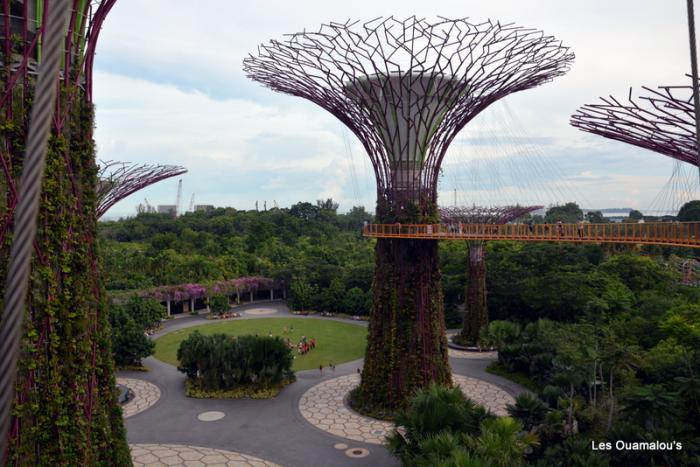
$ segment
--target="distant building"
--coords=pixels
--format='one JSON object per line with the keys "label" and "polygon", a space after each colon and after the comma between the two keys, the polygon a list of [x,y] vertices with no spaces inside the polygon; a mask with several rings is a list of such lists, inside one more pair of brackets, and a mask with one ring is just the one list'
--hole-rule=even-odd
{"label": "distant building", "polygon": [[195,205],[194,207],[194,211],[197,212],[205,212],[210,211],[214,209],[214,207],[213,205],[203,204],[201,205]]}
{"label": "distant building", "polygon": [[176,215],[176,211],[177,211],[176,205],[158,205],[157,208],[157,212],[161,214],[170,214],[174,216]]}

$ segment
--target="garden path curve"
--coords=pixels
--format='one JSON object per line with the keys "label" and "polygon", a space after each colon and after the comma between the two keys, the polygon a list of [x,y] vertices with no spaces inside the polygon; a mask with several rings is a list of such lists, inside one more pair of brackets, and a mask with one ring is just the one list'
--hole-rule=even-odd
{"label": "garden path curve", "polygon": [[[264,462],[286,466],[350,467],[399,466],[398,462],[383,446],[364,439],[353,439],[316,429],[300,411],[300,402],[307,391],[318,384],[342,376],[356,377],[356,372],[362,365],[362,360],[337,365],[335,372],[312,370],[297,372],[297,381],[283,390],[274,400],[238,399],[234,400],[192,399],[184,396],[184,376],[174,367],[151,357],[144,361],[150,372],[123,372],[119,376],[153,383],[160,390],[161,396],[157,403],[135,416],[124,419],[130,445],[195,447],[199,453],[203,449],[223,450],[245,459],[255,457]],[[452,358],[451,363],[454,374],[491,383],[512,397],[524,390],[520,387],[502,378],[486,373],[485,368],[492,360],[480,359]],[[171,320],[153,337],[158,337],[178,329],[212,323],[201,315]],[[306,318],[289,313],[285,302],[258,302],[235,309],[242,312],[248,309],[275,307],[276,311],[272,316]],[[224,417],[215,421],[200,421],[197,415],[213,411],[224,413]],[[242,313],[243,317],[234,319],[260,319],[253,313]],[[367,322],[335,318],[326,318],[363,325]],[[230,465],[259,465],[246,460],[247,463]],[[154,447],[142,450],[153,452]],[[137,451],[145,456],[149,452]],[[260,318],[271,316],[265,313]]]}

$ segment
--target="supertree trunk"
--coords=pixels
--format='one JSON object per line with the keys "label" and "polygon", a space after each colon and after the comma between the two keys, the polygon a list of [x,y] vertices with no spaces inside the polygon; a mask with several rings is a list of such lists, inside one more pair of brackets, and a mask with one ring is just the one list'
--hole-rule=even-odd
{"label": "supertree trunk", "polygon": [[461,332],[461,340],[469,345],[479,345],[479,333],[482,327],[488,325],[488,315],[486,281],[485,242],[481,241],[468,241],[468,247],[469,251],[468,278],[466,293],[465,314],[463,322],[463,328]]}
{"label": "supertree trunk", "polygon": [[[393,17],[322,25],[318,31],[293,34],[285,41],[271,41],[258,47],[258,53],[243,60],[247,76],[274,90],[307,99],[332,113],[353,132],[362,143],[373,166],[377,184],[378,222],[386,223],[437,224],[437,188],[441,165],[449,146],[460,130],[486,107],[506,95],[528,89],[565,73],[573,56],[559,41],[538,31],[488,21],[474,24],[462,19],[431,22],[414,16],[401,21]],[[377,242],[373,308],[369,328],[369,340],[361,386],[352,395],[353,404],[375,412],[402,407],[414,390],[431,382],[450,384],[436,242],[382,239]]]}
{"label": "supertree trunk", "polygon": [[395,239],[378,239],[375,251],[374,299],[370,319],[368,343],[360,387],[353,396],[354,404],[375,413],[388,412],[403,406],[416,389],[426,386],[433,382],[451,386],[451,373],[447,355],[447,341],[445,335],[443,298],[437,259],[437,241],[430,241]]}
{"label": "supertree trunk", "polygon": [[[97,226],[96,201],[97,170],[92,137],[93,115],[91,104],[77,97],[70,106],[61,106],[63,125],[59,131],[54,130],[49,142],[46,170],[42,188],[39,222],[32,269],[25,330],[18,368],[16,394],[10,437],[9,464],[27,466],[58,466],[91,465],[119,466],[131,464],[120,408],[116,399],[109,326],[104,291],[100,277],[96,243]],[[3,138],[11,156],[7,162],[19,172],[22,160],[17,149],[24,139],[24,126],[16,126],[12,137]],[[18,111],[17,105],[13,119],[16,124],[26,120]],[[7,258],[9,236],[3,245],[2,257]]]}
{"label": "supertree trunk", "polygon": [[[30,274],[9,438],[8,459],[0,459],[0,465],[31,466],[122,466],[131,464],[121,412],[116,396],[106,298],[101,278],[97,247],[97,172],[93,136],[94,118],[91,97],[92,56],[100,27],[114,0],[88,1],[73,1],[55,107],[41,190],[38,223]],[[3,68],[0,79],[0,186],[3,190],[2,216],[0,220],[0,281],[5,282],[13,229],[11,222],[17,202],[17,186],[23,166],[30,110],[34,97],[35,76],[31,73],[41,61],[37,32],[41,30],[35,13],[42,2],[6,2],[1,9],[5,33],[1,39]],[[8,35],[6,31],[22,31]]]}
{"label": "supertree trunk", "polygon": [[[465,312],[462,331],[455,339],[456,343],[472,346],[479,345],[479,336],[481,328],[488,324],[488,316],[486,278],[486,250],[484,241],[468,241],[469,260],[467,273],[468,279],[466,291]],[[440,208],[440,216],[443,222],[449,224],[480,224],[485,228],[490,225],[506,224],[524,216],[543,207],[541,206],[516,206],[486,207],[462,207]]]}

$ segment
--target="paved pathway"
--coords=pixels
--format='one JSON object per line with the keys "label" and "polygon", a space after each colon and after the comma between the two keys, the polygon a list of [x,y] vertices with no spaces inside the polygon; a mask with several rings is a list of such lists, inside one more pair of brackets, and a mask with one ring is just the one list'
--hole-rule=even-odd
{"label": "paved pathway", "polygon": [[279,467],[277,464],[255,457],[231,451],[184,445],[162,444],[134,444],[130,446],[134,467],[167,466],[200,467],[209,466],[244,467]]}
{"label": "paved pathway", "polygon": [[132,391],[133,397],[128,403],[122,406],[124,419],[137,414],[147,409],[153,405],[159,400],[161,393],[158,387],[152,383],[140,379],[130,378],[117,378],[116,383],[125,386]]}
{"label": "paved pathway", "polygon": [[460,350],[452,348],[448,348],[448,355],[450,358],[471,359],[479,359],[493,361],[497,359],[497,352],[493,351],[485,351],[481,352]]}
{"label": "paved pathway", "polygon": [[[306,393],[318,384],[341,377],[356,378],[356,370],[362,366],[362,360],[337,365],[335,372],[325,371],[322,376],[317,370],[297,372],[297,381],[286,388],[273,400],[236,399],[232,400],[202,399],[189,399],[184,394],[184,376],[172,366],[149,357],[144,361],[150,372],[123,372],[122,377],[149,382],[159,388],[161,396],[157,402],[125,420],[129,441],[137,454],[156,456],[155,451],[161,451],[163,459],[155,460],[162,465],[178,461],[167,451],[192,450],[193,456],[210,449],[219,454],[223,449],[236,459],[216,465],[281,465],[289,467],[326,466],[398,466],[399,462],[371,437],[379,435],[369,430],[371,436],[354,438],[353,429],[365,434],[361,427],[345,426],[342,434],[318,430],[300,410],[300,402]],[[452,358],[451,363],[455,375],[467,375],[466,381],[478,379],[499,387],[511,397],[524,389],[498,376],[488,374],[483,370],[492,360],[482,359]],[[244,316],[236,319],[255,319],[272,316],[304,319],[309,317],[290,314],[283,302],[260,302],[236,308]],[[199,316],[169,320],[155,338],[175,330],[216,322]],[[197,418],[205,412],[220,412],[223,416],[211,417],[216,421],[204,421]],[[325,317],[365,326],[367,322]],[[183,461],[172,465],[190,465],[178,454]],[[259,308],[265,313],[246,313]],[[386,422],[371,421],[380,425]]]}
{"label": "paved pathway", "polygon": [[273,301],[261,301],[250,304],[241,305],[231,309],[234,312],[241,313],[240,317],[221,320],[208,319],[206,314],[193,315],[180,317],[173,319],[164,321],[162,328],[151,336],[154,340],[173,331],[186,328],[226,321],[248,319],[271,318],[319,319],[339,321],[358,325],[367,326],[369,322],[362,320],[356,320],[339,317],[324,317],[317,315],[296,315],[291,313],[286,305],[286,302],[279,300]]}
{"label": "paved pathway", "polygon": [[[341,437],[373,444],[383,444],[386,436],[390,434],[394,427],[393,423],[378,420],[363,416],[353,411],[347,404],[348,393],[359,384],[360,378],[356,373],[327,380],[314,386],[304,393],[299,402],[299,409],[302,415],[309,423],[322,430]],[[481,380],[460,375],[454,375],[453,380],[469,398],[491,410],[495,414],[501,416],[507,415],[506,405],[514,402],[513,397],[493,384]]]}

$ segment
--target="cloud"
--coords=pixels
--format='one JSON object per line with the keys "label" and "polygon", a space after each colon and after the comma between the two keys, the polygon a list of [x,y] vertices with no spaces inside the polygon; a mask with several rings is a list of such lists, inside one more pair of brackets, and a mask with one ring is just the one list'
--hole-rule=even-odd
{"label": "cloud", "polygon": [[[570,116],[580,105],[595,101],[602,95],[626,96],[629,86],[675,84],[683,81],[688,68],[684,6],[681,1],[663,6],[652,0],[611,2],[607,0],[567,3],[555,0],[485,2],[474,0],[405,0],[333,2],[319,0],[234,2],[207,0],[120,0],[110,13],[101,34],[96,57],[95,94],[99,157],[104,159],[179,164],[190,169],[184,179],[185,193],[196,192],[197,203],[252,208],[256,199],[273,195],[281,205],[333,196],[344,206],[361,203],[371,208],[374,203],[374,181],[367,157],[354,136],[349,137],[334,117],[306,101],[273,92],[245,78],[241,61],[262,42],[304,29],[316,29],[322,22],[373,18],[380,15],[470,17],[476,22],[489,18],[544,30],[560,39],[576,53],[576,61],[567,75],[531,90],[509,96],[477,116],[455,140],[446,159],[440,188],[448,198],[454,188],[464,192],[465,199],[504,200],[525,197],[556,200],[570,197],[602,207],[630,199],[629,206],[641,206],[658,193],[672,172],[671,163],[662,156],[584,133],[568,125]],[[149,188],[116,206],[113,212],[132,213],[134,205],[146,195],[153,202],[173,203],[177,180],[170,180]],[[477,180],[468,186],[464,179]]]}

